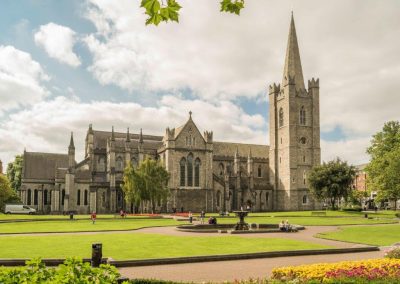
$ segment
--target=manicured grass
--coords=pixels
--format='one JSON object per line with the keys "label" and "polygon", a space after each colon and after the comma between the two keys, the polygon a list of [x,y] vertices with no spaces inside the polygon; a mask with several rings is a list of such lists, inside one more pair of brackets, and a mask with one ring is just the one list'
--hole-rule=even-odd
{"label": "manicured grass", "polygon": [[29,236],[0,236],[0,258],[31,258],[35,257],[50,258],[62,258],[74,256],[81,257],[91,257],[91,244],[98,242],[103,243],[103,256],[119,260],[128,259],[141,259],[175,257],[242,253],[297,250],[330,248],[326,246],[305,242],[286,239],[270,238],[252,238],[236,236],[223,236],[219,235],[210,237],[174,236],[153,234],[135,233],[121,233],[103,234],[99,233],[94,235],[85,235]]}
{"label": "manicured grass", "polygon": [[[33,220],[54,219],[69,219],[69,215],[39,215],[17,214],[6,214],[0,213],[0,221],[15,220]],[[98,214],[97,217],[99,219],[116,219],[115,215],[119,219],[120,218],[118,214]],[[91,215],[87,214],[86,215],[82,214],[84,215],[74,215],[74,219],[89,219]],[[149,218],[148,216],[129,216],[129,215],[125,218],[132,218],[136,219]]]}
{"label": "manicured grass", "polygon": [[318,237],[329,239],[351,242],[371,245],[384,246],[391,245],[400,242],[400,225],[399,224],[395,225],[391,225],[369,226],[353,226],[340,228],[340,230],[332,232],[318,234]]}
{"label": "manicured grass", "polygon": [[0,233],[12,233],[35,232],[65,232],[88,231],[111,230],[122,230],[135,229],[144,227],[161,226],[166,226],[182,224],[184,222],[179,222],[172,219],[150,219],[143,218],[139,219],[111,219],[97,220],[94,225],[89,219],[85,220],[63,221],[53,221],[31,222],[0,223]]}
{"label": "manicured grass", "polygon": [[[244,219],[248,223],[271,224],[279,224],[283,220],[288,220],[290,224],[295,224],[307,226],[314,226],[337,225],[342,225],[375,224],[379,224],[398,223],[398,219],[388,218],[369,219],[355,216],[345,217],[337,218],[339,217],[289,217],[285,216],[267,217],[254,217],[250,216]],[[216,217],[219,223],[236,223],[238,218],[220,218]]]}

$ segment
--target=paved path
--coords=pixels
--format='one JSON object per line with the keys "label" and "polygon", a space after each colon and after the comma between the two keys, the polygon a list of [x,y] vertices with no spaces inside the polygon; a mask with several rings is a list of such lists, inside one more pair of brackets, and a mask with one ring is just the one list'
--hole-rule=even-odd
{"label": "paved path", "polygon": [[216,262],[191,263],[187,264],[163,265],[138,267],[120,268],[119,270],[123,276],[131,278],[149,278],[176,281],[197,282],[195,283],[208,282],[219,282],[253,278],[260,278],[269,277],[273,268],[296,265],[318,263],[334,262],[348,260],[355,260],[379,258],[383,257],[384,251],[344,254],[307,256],[285,257],[245,260],[224,261]]}

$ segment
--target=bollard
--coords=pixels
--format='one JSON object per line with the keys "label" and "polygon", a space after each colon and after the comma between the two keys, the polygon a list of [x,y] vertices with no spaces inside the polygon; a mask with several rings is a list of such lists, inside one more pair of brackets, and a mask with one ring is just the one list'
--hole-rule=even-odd
{"label": "bollard", "polygon": [[121,283],[128,282],[129,284],[129,278],[122,276],[118,278],[117,281],[118,284],[123,284]]}
{"label": "bollard", "polygon": [[96,244],[92,244],[92,251],[91,266],[94,267],[99,267],[101,263],[102,257],[102,244],[100,243],[94,243]]}
{"label": "bollard", "polygon": [[368,218],[368,214],[366,212],[364,215],[365,218]]}

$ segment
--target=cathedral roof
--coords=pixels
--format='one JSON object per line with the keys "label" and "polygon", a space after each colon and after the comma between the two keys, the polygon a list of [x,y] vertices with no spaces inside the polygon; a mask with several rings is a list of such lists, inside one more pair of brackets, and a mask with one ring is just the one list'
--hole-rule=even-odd
{"label": "cathedral roof", "polygon": [[294,77],[296,89],[305,89],[304,81],[301,62],[298,44],[295,26],[294,20],[293,13],[292,13],[290,26],[287,47],[285,61],[283,77],[283,85],[285,85],[284,82],[290,78]]}
{"label": "cathedral roof", "polygon": [[33,152],[24,152],[24,179],[30,179],[51,180],[55,178],[57,168],[68,168],[68,155],[66,154],[45,153]]}
{"label": "cathedral roof", "polygon": [[[102,149],[107,147],[107,139],[112,137],[111,136],[112,132],[110,131],[105,131],[93,130],[94,144],[94,148]],[[143,135],[144,143],[149,142],[162,142],[163,136]],[[114,132],[114,136],[116,140],[117,141],[121,141],[125,142],[126,141],[127,133]],[[129,135],[131,142],[135,142],[137,143],[139,139],[139,134],[130,133]]]}
{"label": "cathedral roof", "polygon": [[221,156],[234,157],[236,151],[238,151],[238,157],[248,157],[249,151],[251,150],[252,157],[257,158],[263,158],[268,159],[269,155],[269,146],[267,145],[244,144],[239,143],[221,142],[213,142],[214,155]]}

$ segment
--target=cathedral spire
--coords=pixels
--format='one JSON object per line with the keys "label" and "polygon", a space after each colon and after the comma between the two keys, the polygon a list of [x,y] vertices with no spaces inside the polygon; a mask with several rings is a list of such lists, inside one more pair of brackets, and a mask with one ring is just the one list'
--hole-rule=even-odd
{"label": "cathedral spire", "polygon": [[74,149],[76,147],[74,147],[73,132],[71,132],[70,142],[69,147],[70,149]]}
{"label": "cathedral spire", "polygon": [[111,141],[115,141],[114,127],[113,125],[112,127],[111,140]]}
{"label": "cathedral spire", "polygon": [[126,141],[129,142],[130,142],[130,138],[129,127],[127,128]]}
{"label": "cathedral spire", "polygon": [[297,38],[294,20],[293,13],[292,11],[288,40],[286,53],[284,69],[283,78],[283,85],[287,85],[284,83],[291,78],[294,78],[294,82],[297,89],[305,89],[303,74],[302,69],[300,56]]}
{"label": "cathedral spire", "polygon": [[141,143],[142,145],[143,141],[142,128],[140,130],[139,139],[139,143]]}

